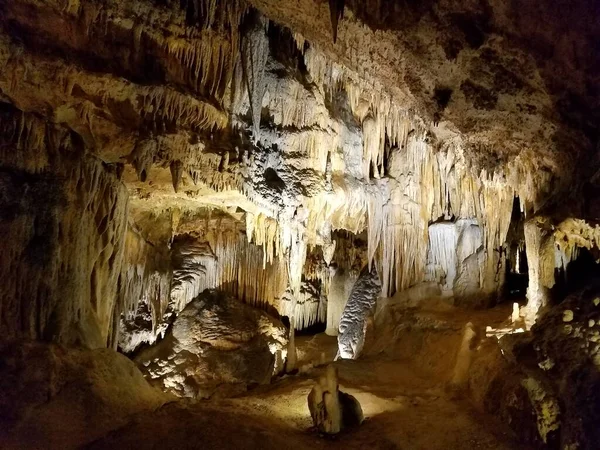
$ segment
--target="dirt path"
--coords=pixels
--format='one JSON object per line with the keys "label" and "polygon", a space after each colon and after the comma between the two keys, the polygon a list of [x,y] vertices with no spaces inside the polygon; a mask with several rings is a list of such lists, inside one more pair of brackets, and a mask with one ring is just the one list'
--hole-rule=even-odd
{"label": "dirt path", "polygon": [[258,388],[242,398],[196,403],[180,402],[168,405],[156,412],[137,417],[132,424],[95,443],[93,449],[228,449],[256,448],[261,449],[318,449],[323,448],[358,449],[425,449],[429,450],[470,449],[500,449],[523,448],[512,440],[510,432],[491,417],[473,411],[471,407],[445,390],[442,383],[425,377],[401,361],[369,358],[364,360],[338,362],[341,389],[356,396],[362,405],[366,420],[361,427],[334,438],[320,438],[312,432],[306,397],[313,385],[312,378],[317,378],[323,369],[315,369],[310,374],[284,378],[273,385]]}

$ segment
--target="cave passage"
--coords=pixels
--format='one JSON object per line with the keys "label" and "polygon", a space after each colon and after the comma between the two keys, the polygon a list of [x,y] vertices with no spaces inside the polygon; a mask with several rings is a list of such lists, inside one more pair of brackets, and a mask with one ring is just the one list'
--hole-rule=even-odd
{"label": "cave passage", "polygon": [[600,11],[596,1],[572,0],[567,5],[529,0],[474,2],[375,0],[76,0],[0,1],[0,449],[282,449],[533,449],[596,450],[600,442],[600,223],[600,129]]}

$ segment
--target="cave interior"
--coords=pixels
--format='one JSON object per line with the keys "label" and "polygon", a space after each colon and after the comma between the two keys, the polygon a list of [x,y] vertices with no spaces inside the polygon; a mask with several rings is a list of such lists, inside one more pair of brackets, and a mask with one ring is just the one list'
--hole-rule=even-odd
{"label": "cave interior", "polygon": [[125,0],[0,0],[0,379],[0,447],[10,449],[283,449],[600,449],[600,108],[600,3],[594,0]]}

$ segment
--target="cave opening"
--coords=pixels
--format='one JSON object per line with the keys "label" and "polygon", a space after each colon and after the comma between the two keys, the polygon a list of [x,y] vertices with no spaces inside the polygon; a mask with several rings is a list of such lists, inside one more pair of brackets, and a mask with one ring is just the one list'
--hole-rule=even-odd
{"label": "cave opening", "polygon": [[[600,281],[600,265],[597,260],[600,256],[600,252],[597,247],[590,249],[579,247],[576,250],[576,258],[569,261],[565,268],[562,264],[555,269],[555,284],[551,290],[551,299],[553,303],[559,303],[569,295],[577,292],[589,286],[597,286]],[[557,248],[557,253],[561,252]]]}
{"label": "cave opening", "polygon": [[521,208],[521,203],[519,197],[515,195],[511,214],[511,218],[506,241],[506,257],[505,282],[503,292],[503,301],[518,302],[522,304],[526,301],[527,288],[529,283],[529,274],[525,244],[524,225],[525,218]]}
{"label": "cave opening", "polygon": [[[321,334],[325,332],[326,328],[326,322],[316,322],[312,324],[299,330],[294,331],[297,337],[308,336],[313,336]],[[290,326],[290,318],[287,316],[282,316],[281,320],[288,329]]]}

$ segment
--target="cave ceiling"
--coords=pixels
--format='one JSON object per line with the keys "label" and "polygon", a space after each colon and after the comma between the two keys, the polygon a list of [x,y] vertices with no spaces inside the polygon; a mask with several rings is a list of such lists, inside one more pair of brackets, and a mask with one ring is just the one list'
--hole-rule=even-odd
{"label": "cave ceiling", "polygon": [[[431,149],[431,155],[447,155],[445,173],[465,172],[479,181],[500,184],[519,196],[526,211],[537,212],[578,191],[584,181],[592,180],[600,165],[595,155],[598,139],[599,100],[598,3],[588,0],[573,2],[480,1],[304,0],[236,0],[221,2],[214,0],[21,0],[0,2],[0,98],[15,114],[28,113],[67,128],[81,140],[86,150],[112,165],[129,189],[131,216],[141,229],[147,218],[177,213],[177,220],[205,214],[206,207],[220,209],[239,221],[243,213],[302,221],[313,242],[322,243],[325,232],[306,224],[320,220],[303,211],[346,209],[328,222],[333,227],[357,232],[367,228],[366,205],[354,210],[347,204],[392,179],[399,180],[395,151],[415,136]],[[483,196],[481,184],[473,191]]]}

